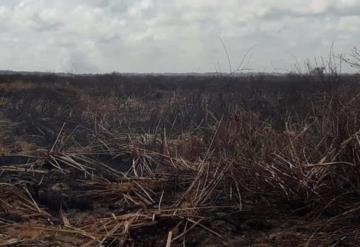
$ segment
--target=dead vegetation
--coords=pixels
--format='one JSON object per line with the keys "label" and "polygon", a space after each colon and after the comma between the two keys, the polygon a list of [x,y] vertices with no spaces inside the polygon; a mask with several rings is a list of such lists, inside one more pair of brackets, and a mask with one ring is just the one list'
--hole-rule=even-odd
{"label": "dead vegetation", "polygon": [[89,84],[82,78],[72,78],[72,82],[57,81],[49,84],[30,78],[12,84],[4,79],[0,89],[0,127],[0,246],[249,246],[359,246],[360,222],[360,168],[360,88],[355,77],[339,77],[327,83],[317,77],[221,78],[160,78],[164,84],[151,77],[146,79],[127,78],[113,77],[88,78]]}

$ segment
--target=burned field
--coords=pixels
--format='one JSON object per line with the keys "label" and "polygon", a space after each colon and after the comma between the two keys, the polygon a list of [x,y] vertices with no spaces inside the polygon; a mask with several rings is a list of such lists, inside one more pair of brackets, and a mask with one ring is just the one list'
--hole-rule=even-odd
{"label": "burned field", "polygon": [[358,246],[360,242],[360,85],[358,76],[315,75],[259,76],[252,77],[151,75],[145,76],[121,75],[78,76],[38,74],[0,75],[0,246],[258,246]]}

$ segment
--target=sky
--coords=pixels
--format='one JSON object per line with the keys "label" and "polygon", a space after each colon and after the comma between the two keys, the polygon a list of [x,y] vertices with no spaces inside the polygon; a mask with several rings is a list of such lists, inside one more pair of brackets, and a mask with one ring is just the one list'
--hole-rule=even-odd
{"label": "sky", "polygon": [[123,72],[152,73],[173,72],[177,73],[190,72],[229,72],[238,69],[242,71],[289,72],[306,59],[319,61],[321,57],[327,57],[332,47],[335,53],[349,54],[354,46],[360,46],[360,0],[167,0],[22,0],[0,0],[0,70],[42,71],[47,72],[94,73]]}

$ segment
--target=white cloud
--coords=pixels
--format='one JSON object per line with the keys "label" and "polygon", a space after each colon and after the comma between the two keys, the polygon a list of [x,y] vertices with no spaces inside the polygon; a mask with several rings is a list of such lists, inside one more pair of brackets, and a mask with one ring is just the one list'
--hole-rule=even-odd
{"label": "white cloud", "polygon": [[279,0],[210,0],[135,0],[131,1],[121,0],[1,0],[0,5],[0,69],[87,72],[110,72],[114,70],[125,72],[166,72],[213,71],[215,66],[225,68],[227,63],[219,37],[224,40],[229,51],[234,64],[238,63],[249,48],[252,47],[253,58],[251,64],[252,69],[271,71],[276,67],[290,68],[295,61],[293,57],[300,59],[317,56],[326,56],[332,41],[339,51],[347,51],[360,40],[360,0],[295,0],[291,1]]}

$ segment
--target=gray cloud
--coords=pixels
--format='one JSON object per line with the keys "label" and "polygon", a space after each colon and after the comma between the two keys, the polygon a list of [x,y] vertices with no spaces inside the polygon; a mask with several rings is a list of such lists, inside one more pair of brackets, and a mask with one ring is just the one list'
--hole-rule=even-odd
{"label": "gray cloud", "polygon": [[246,66],[258,71],[261,70],[270,71],[282,69],[290,69],[296,57],[300,60],[317,56],[326,56],[333,41],[337,51],[346,53],[360,41],[360,2],[356,0],[295,0],[291,1],[279,0],[214,0],[210,1],[206,0],[135,0],[131,1],[119,0],[1,0],[0,5],[0,69],[78,72],[177,72],[227,70],[227,60],[219,38],[223,39],[231,56],[233,68],[239,63],[246,52],[251,48],[252,58]]}

